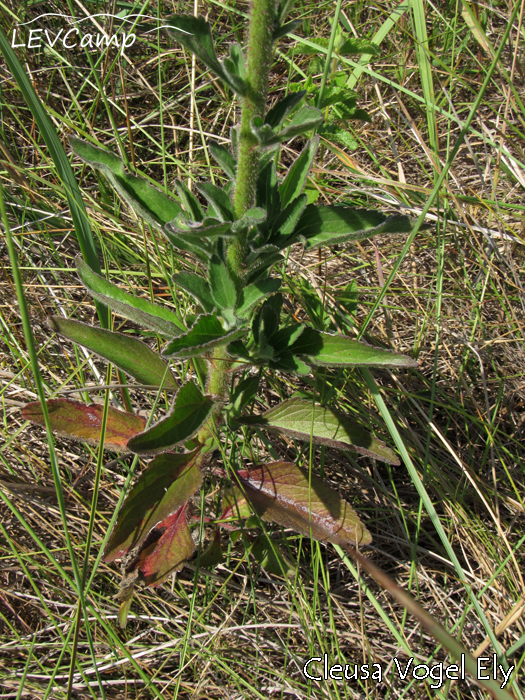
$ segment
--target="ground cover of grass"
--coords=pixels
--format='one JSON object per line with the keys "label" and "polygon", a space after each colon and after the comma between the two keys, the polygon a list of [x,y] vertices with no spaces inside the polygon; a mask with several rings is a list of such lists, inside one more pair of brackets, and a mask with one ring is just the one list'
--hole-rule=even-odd
{"label": "ground cover of grass", "polygon": [[[525,646],[523,572],[525,381],[523,265],[525,204],[523,13],[517,12],[503,54],[422,228],[404,253],[405,237],[396,236],[307,255],[297,245],[283,271],[286,310],[299,320],[366,335],[420,359],[417,370],[372,372],[415,470],[392,466],[282,439],[249,438],[253,457],[269,455],[312,462],[355,507],[375,539],[366,554],[478,656],[497,654],[518,669],[513,691],[518,698]],[[21,420],[20,406],[37,398],[4,238],[0,238],[0,375],[2,410],[0,453],[0,698],[423,698],[487,698],[470,680],[442,684],[400,679],[393,661],[436,664],[449,658],[406,612],[334,549],[291,535],[287,551],[298,571],[289,581],[258,567],[240,545],[229,546],[225,561],[213,571],[197,571],[192,563],[159,590],[145,589],[134,599],[126,631],[118,629],[118,570],[96,562],[100,543],[132,466],[137,474],[142,465],[106,452],[100,478],[88,572],[86,620],[80,610],[54,488],[44,431]],[[372,59],[345,58],[329,67],[347,73],[372,121],[339,124],[347,145],[324,138],[307,189],[320,202],[345,202],[418,217],[424,209],[483,82],[513,8],[505,3],[406,3],[406,10],[393,15],[397,2],[342,5],[338,24],[348,35],[377,40],[381,53]],[[130,169],[172,190],[175,177],[190,182],[211,177],[223,181],[205,146],[210,135],[226,144],[240,109],[203,68],[160,31],[140,36],[125,54],[58,49],[53,52],[16,49],[66,149],[69,133],[93,140],[126,157]],[[73,273],[77,244],[63,188],[30,112],[6,64],[0,63],[0,180],[15,241],[47,396],[103,402],[103,385],[120,381],[100,360],[51,334],[45,317],[54,313],[96,323],[95,309]],[[186,317],[192,306],[171,284],[172,273],[189,268],[190,261],[132,216],[104,181],[74,159],[74,164],[103,269],[124,288],[170,305]],[[258,412],[297,391],[316,392],[394,445],[393,439],[360,371],[318,372],[303,380],[289,380],[285,397],[267,380]],[[56,446],[73,549],[81,565],[90,524],[98,448],[57,437]],[[302,672],[306,659],[327,653],[331,663],[380,664],[383,679],[307,682]],[[312,55],[301,53],[293,37],[279,43],[270,87],[273,98],[307,77]],[[243,36],[247,3],[198,2],[198,12],[209,16],[224,53],[228,42]],[[11,40],[13,27],[46,12],[84,16],[81,6],[55,2],[20,5],[3,2],[2,28]],[[329,37],[335,4],[303,2],[293,12],[304,21],[294,37]],[[194,7],[151,2],[146,13],[156,18]],[[133,407],[149,415],[152,393],[131,389]],[[129,6],[118,1],[114,5],[86,4],[87,12],[117,12]],[[203,493],[203,508],[215,514],[218,493]],[[181,380],[193,374],[190,362],[173,365]],[[303,144],[298,138],[284,147],[291,161]],[[134,326],[115,317],[115,329],[136,333]],[[325,58],[321,53],[314,83],[319,84]],[[232,458],[231,444],[226,444],[218,462]],[[170,405],[166,396],[157,415]]]}

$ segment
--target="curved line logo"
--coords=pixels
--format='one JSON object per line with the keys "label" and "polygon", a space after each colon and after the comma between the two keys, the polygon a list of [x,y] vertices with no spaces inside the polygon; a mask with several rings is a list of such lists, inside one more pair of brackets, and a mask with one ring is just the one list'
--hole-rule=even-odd
{"label": "curved line logo", "polygon": [[[101,13],[78,19],[71,16],[55,13],[45,13],[27,22],[21,23],[14,28],[11,44],[12,48],[24,47],[35,49],[47,46],[53,48],[58,44],[67,49],[84,48],[98,49],[109,48],[112,44],[121,52],[133,45],[136,40],[137,36],[133,31],[125,32],[122,27],[110,36],[99,23],[98,18],[110,18],[131,25],[130,29],[134,30],[139,20],[152,20],[157,23],[159,18],[141,14],[136,14],[123,16],[106,13]],[[59,17],[67,22],[71,27],[63,27],[55,31],[37,25],[48,17]],[[96,27],[97,33],[83,32],[83,23],[90,21]],[[142,34],[147,34],[165,28],[170,25],[162,25],[157,27],[149,28]]]}

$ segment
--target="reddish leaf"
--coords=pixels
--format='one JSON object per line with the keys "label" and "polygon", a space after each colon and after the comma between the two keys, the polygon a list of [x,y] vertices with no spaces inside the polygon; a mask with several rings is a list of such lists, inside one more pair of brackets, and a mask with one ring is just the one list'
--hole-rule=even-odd
{"label": "reddish leaf", "polygon": [[121,557],[133,548],[139,548],[153,528],[177,511],[195,493],[202,483],[202,474],[199,465],[200,448],[186,454],[166,453],[159,455],[149,464],[131,490],[119,513],[117,520],[104,552],[104,561],[109,563]]}
{"label": "reddish leaf", "polygon": [[157,525],[157,529],[164,529],[163,535],[157,541],[142,551],[137,565],[144,577],[147,585],[155,586],[161,584],[172,572],[181,570],[186,560],[190,558],[194,551],[195,547],[187,521],[188,515],[188,502]]}
{"label": "reddish leaf", "polygon": [[358,544],[364,545],[371,542],[371,536],[349,504],[334,490],[324,483],[321,478],[291,463],[279,461],[264,465],[260,465],[237,473],[241,487],[254,510],[265,520],[274,522],[321,541],[327,541],[338,544],[344,548]]}
{"label": "reddish leaf", "polygon": [[[103,406],[98,404],[86,405],[82,403],[65,399],[55,399],[46,402],[52,430],[62,435],[92,443],[99,443],[103,412]],[[126,449],[128,440],[144,430],[145,420],[137,415],[112,408],[108,408],[108,413],[104,446],[118,451]],[[40,402],[33,402],[26,405],[22,410],[23,417],[37,424],[45,426],[44,418]]]}

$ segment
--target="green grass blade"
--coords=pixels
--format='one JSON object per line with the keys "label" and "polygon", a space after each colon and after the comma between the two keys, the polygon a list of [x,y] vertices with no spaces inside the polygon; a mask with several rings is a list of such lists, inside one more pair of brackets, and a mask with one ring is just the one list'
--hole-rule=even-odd
{"label": "green grass blade", "polygon": [[432,72],[428,49],[429,43],[426,25],[426,19],[425,6],[422,0],[412,0],[411,4],[414,20],[416,40],[416,52],[418,61],[419,73],[421,81],[423,93],[426,103],[426,110],[430,144],[434,154],[438,156],[439,149],[436,118],[434,107],[435,99]]}
{"label": "green grass blade", "polygon": [[[84,259],[95,272],[100,273],[100,267],[90,226],[86,211],[75,176],[61,142],[50,120],[23,67],[2,30],[0,28],[0,50],[26,101],[36,121],[57,169],[58,174],[63,185],[73,221],[78,242]],[[102,326],[107,328],[109,321],[108,310],[102,305],[95,301],[99,318]]]}

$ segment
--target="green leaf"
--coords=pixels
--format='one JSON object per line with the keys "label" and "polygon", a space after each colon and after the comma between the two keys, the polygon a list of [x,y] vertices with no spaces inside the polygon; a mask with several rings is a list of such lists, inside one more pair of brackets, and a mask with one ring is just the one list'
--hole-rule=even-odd
{"label": "green leaf", "polygon": [[251,228],[253,226],[263,224],[266,218],[266,211],[259,207],[254,207],[247,210],[242,217],[233,222],[231,227],[233,232],[237,233],[239,230]]}
{"label": "green leaf", "polygon": [[183,334],[171,341],[163,351],[163,356],[176,357],[195,357],[210,353],[216,347],[227,344],[239,338],[247,332],[244,330],[237,330],[225,331],[219,319],[214,315],[201,315],[187,333]]}
{"label": "green leaf", "polygon": [[221,520],[231,519],[238,521],[251,518],[253,514],[253,512],[243,492],[238,486],[234,485],[225,489],[222,500],[222,509]]}
{"label": "green leaf", "polygon": [[165,237],[172,246],[177,250],[186,250],[193,254],[197,259],[207,263],[213,253],[214,247],[212,243],[205,238],[196,236],[177,234],[173,233],[167,225],[162,232]]}
{"label": "green leaf", "polygon": [[223,222],[214,218],[206,218],[202,221],[197,222],[187,219],[181,212],[176,218],[165,226],[165,231],[169,231],[179,236],[183,236],[188,240],[194,242],[196,237],[203,239],[209,239],[213,237],[224,237],[233,236],[232,225],[230,222]]}
{"label": "green leaf", "polygon": [[240,415],[244,408],[252,403],[256,396],[261,378],[257,375],[252,375],[238,382],[238,383],[230,396],[230,402],[226,409],[230,415],[230,416],[234,418]]}
{"label": "green leaf", "polygon": [[278,359],[269,361],[268,365],[270,368],[288,372],[292,372],[301,375],[306,375],[310,374],[310,367],[303,362],[302,360],[295,356],[290,352],[284,352],[279,355]]}
{"label": "green leaf", "polygon": [[246,86],[244,81],[225,67],[217,58],[213,42],[210,25],[201,17],[195,17],[191,15],[173,15],[167,21],[169,34],[204,63],[238,95],[244,96],[246,92]]}
{"label": "green leaf", "polygon": [[291,398],[270,409],[260,416],[249,416],[239,419],[240,423],[263,428],[271,432],[283,433],[301,440],[312,441],[332,448],[349,450],[396,465],[400,463],[395,453],[381,441],[371,435],[346,416],[339,413],[328,407],[323,407],[301,399]]}
{"label": "green leaf", "polygon": [[292,324],[279,328],[275,334],[270,339],[272,345],[278,355],[287,350],[295,343],[304,330],[304,325],[297,323],[292,323]]}
{"label": "green leaf", "polygon": [[260,172],[270,163],[275,161],[277,155],[281,146],[277,143],[261,151],[259,157],[258,167]]}
{"label": "green leaf", "polygon": [[172,279],[176,286],[184,290],[193,297],[198,304],[200,304],[206,313],[211,313],[215,306],[208,283],[201,275],[186,272],[182,272],[174,275]]}
{"label": "green leaf", "polygon": [[319,128],[318,132],[320,136],[327,140],[330,148],[330,142],[332,141],[350,150],[356,150],[359,145],[358,143],[345,128],[340,127],[334,124],[324,124]]}
{"label": "green leaf", "polygon": [[315,136],[314,138],[310,139],[303,151],[290,168],[283,182],[278,189],[281,203],[281,208],[284,209],[301,195],[305,185],[319,142],[319,137]]}
{"label": "green leaf", "polygon": [[335,296],[337,301],[345,310],[350,316],[355,316],[356,310],[357,312],[359,293],[358,286],[356,280],[352,280],[342,291],[337,292]]}
{"label": "green leaf", "polygon": [[122,290],[116,285],[108,281],[103,277],[97,274],[83,261],[81,257],[77,256],[76,265],[79,276],[91,296],[103,303],[120,315],[133,321],[146,328],[151,329],[166,337],[174,337],[186,330],[182,323],[175,314],[166,307],[154,304],[145,299],[134,296]]}
{"label": "green leaf", "polygon": [[289,239],[295,229],[300,217],[307,205],[308,198],[306,194],[301,194],[287,205],[279,215],[272,227],[272,232],[268,241],[271,245],[275,245],[279,249],[286,247],[289,243]]}
{"label": "green leaf", "polygon": [[257,180],[256,193],[256,201],[257,205],[267,212],[268,218],[271,218],[274,214],[280,210],[280,202],[278,194],[277,179],[277,172],[273,161],[265,166],[260,172]]}
{"label": "green leaf", "polygon": [[218,564],[222,562],[224,558],[222,549],[220,528],[216,526],[215,533],[213,538],[207,547],[202,553],[199,560],[199,565],[201,568],[209,570],[215,568]]}
{"label": "green leaf", "polygon": [[224,66],[229,73],[236,76],[244,82],[246,74],[245,60],[241,46],[236,42],[229,45],[229,56],[224,59]]}
{"label": "green leaf", "polygon": [[279,134],[278,138],[280,142],[291,139],[298,135],[311,130],[322,124],[324,118],[322,112],[316,108],[306,105],[298,110],[286,127]]}
{"label": "green leaf", "polygon": [[228,354],[233,357],[240,357],[244,359],[253,364],[257,364],[257,360],[253,360],[249,352],[246,347],[241,341],[237,340],[229,343],[226,349]]}
{"label": "green leaf", "polygon": [[230,222],[234,220],[234,215],[231,201],[229,195],[222,189],[209,182],[203,182],[196,185],[197,190],[207,199],[214,214],[221,222]]}
{"label": "green leaf", "polygon": [[203,476],[198,464],[200,448],[186,454],[165,453],[154,458],[142,473],[130,491],[119,512],[118,517],[105,548],[103,559],[109,563],[121,557],[132,549],[140,546],[154,527],[161,521],[179,509],[200,488]]}
{"label": "green leaf", "polygon": [[179,387],[170,371],[167,363],[163,360],[144,343],[126,335],[96,328],[80,322],[53,316],[49,321],[52,330],[87,348],[112,363],[142,384],[157,386],[161,386],[166,389]]}
{"label": "green leaf", "polygon": [[302,26],[302,20],[293,20],[289,22],[276,28],[273,33],[272,38],[274,42],[290,33],[291,33],[301,26]]}
{"label": "green leaf", "polygon": [[302,91],[289,93],[286,97],[276,103],[267,113],[264,119],[264,123],[268,124],[273,128],[277,128],[284,120],[288,113],[294,109],[303,99],[307,93],[306,90],[300,90]]}
{"label": "green leaf", "polygon": [[383,367],[414,367],[418,365],[418,361],[400,353],[394,351],[372,346],[344,335],[333,335],[305,327],[305,330],[290,348],[292,353],[301,357],[307,362],[315,366],[324,366],[343,367],[348,366]]}
{"label": "green leaf", "polygon": [[311,37],[313,38],[308,38],[309,44],[305,44],[300,41],[294,48],[294,52],[298,54],[308,55],[321,54],[326,53],[329,43],[329,39],[322,37]]}
{"label": "green leaf", "polygon": [[409,233],[412,227],[409,217],[401,215],[386,216],[380,212],[374,210],[356,209],[348,206],[334,205],[323,206],[315,205],[308,205],[300,219],[294,232],[294,238],[300,238],[307,250],[353,240],[359,240],[377,235],[389,233]]}
{"label": "green leaf", "polygon": [[254,117],[250,125],[251,130],[262,148],[266,148],[275,144],[294,138],[299,135],[315,128],[323,122],[324,118],[321,112],[317,108],[305,105],[297,112],[285,128],[278,133],[275,132],[269,124],[263,124],[261,117]]}
{"label": "green leaf", "polygon": [[282,23],[286,18],[289,13],[293,7],[294,3],[294,0],[281,0],[277,4],[275,19],[278,24]]}
{"label": "green leaf", "polygon": [[282,302],[282,294],[277,294],[274,298],[276,304],[272,304],[273,299],[267,300],[255,316],[252,323],[252,332],[255,343],[260,348],[266,344],[279,329],[279,323],[280,307],[277,303]]}
{"label": "green leaf", "polygon": [[237,292],[234,283],[231,279],[225,264],[217,255],[213,255],[210,261],[209,268],[209,280],[212,297],[219,309],[235,308],[237,303]]}
{"label": "green leaf", "polygon": [[[94,444],[100,443],[100,435],[103,413],[103,405],[95,404],[88,405],[66,399],[53,399],[46,402],[51,428],[55,433]],[[135,435],[143,431],[146,421],[140,416],[109,407],[107,416],[104,447],[118,451],[126,449],[127,441]],[[39,425],[45,426],[45,422],[40,401],[25,404],[22,410],[23,418]]]}
{"label": "green leaf", "polygon": [[177,201],[152,185],[145,179],[124,172],[123,163],[113,154],[74,137],[70,137],[70,143],[74,152],[81,158],[104,173],[121,196],[132,208],[139,215],[151,225],[160,230],[181,211],[181,206]]}
{"label": "green leaf", "polygon": [[[341,36],[335,48],[335,52],[341,56],[348,56],[366,54],[374,56],[380,55],[380,47],[367,40]],[[308,45],[301,43],[295,48],[295,53],[310,55],[313,54],[326,54],[329,43],[329,38],[318,37],[307,40],[311,43],[317,46]]]}
{"label": "green leaf", "polygon": [[195,196],[182,181],[177,180],[175,182],[178,194],[184,207],[185,212],[195,221],[202,221],[204,218],[204,212],[198,200]]}
{"label": "green leaf", "polygon": [[[356,92],[343,86],[340,87],[336,85],[330,85],[325,88],[320,104],[317,106],[322,109],[328,106],[338,104],[342,104],[350,109],[355,107],[356,101],[358,96]],[[319,91],[317,90],[313,94],[316,98]]]}
{"label": "green leaf", "polygon": [[250,549],[250,553],[257,562],[268,572],[279,576],[288,577],[295,577],[297,571],[296,567],[293,563],[281,550],[275,541],[269,538],[265,533],[261,533],[253,542]]}
{"label": "green leaf", "polygon": [[272,128],[269,124],[265,124],[263,120],[259,115],[252,118],[250,124],[250,128],[253,134],[256,138],[259,146],[263,148],[279,142],[278,136],[277,136]]}
{"label": "green leaf", "polygon": [[320,330],[327,330],[327,323],[325,319],[327,313],[325,305],[312,284],[306,278],[299,278],[293,281],[294,291],[298,300],[306,313],[313,328]]}
{"label": "green leaf", "polygon": [[73,151],[76,155],[86,162],[107,172],[117,175],[125,175],[125,170],[124,165],[121,159],[111,151],[95,146],[88,142],[71,135],[69,141]]}
{"label": "green leaf", "polygon": [[239,304],[234,313],[240,318],[248,318],[254,307],[269,295],[276,292],[279,288],[281,284],[281,280],[274,278],[267,278],[258,281],[243,288],[241,292],[241,296]]}
{"label": "green leaf", "polygon": [[187,560],[191,557],[195,550],[195,545],[188,524],[188,510],[189,504],[185,504],[177,511],[158,524],[157,529],[164,532],[157,541],[141,552],[137,567],[142,573],[146,584],[150,586],[157,586],[166,580],[171,573],[181,570]]}
{"label": "green leaf", "polygon": [[247,284],[255,283],[264,274],[266,274],[267,270],[277,263],[284,259],[281,254],[274,249],[267,252],[261,252],[254,261],[250,263],[245,275],[245,280]]}
{"label": "green leaf", "polygon": [[190,438],[198,431],[211,412],[214,402],[210,396],[203,395],[200,390],[193,381],[188,381],[179,390],[175,398],[171,412],[157,423],[133,438],[128,443],[128,447],[132,452],[151,454],[165,450]]}
{"label": "green leaf", "polygon": [[212,140],[208,141],[208,147],[213,158],[228,176],[231,180],[235,180],[237,164],[235,159],[225,147]]}
{"label": "green leaf", "polygon": [[121,603],[119,607],[119,625],[121,629],[125,629],[127,625],[127,620],[129,612],[133,598],[134,592],[134,585],[127,587],[125,591],[121,591],[121,594],[118,599]]}
{"label": "green leaf", "polygon": [[344,41],[337,49],[337,53],[342,56],[362,55],[367,54],[371,56],[379,56],[381,53],[381,49],[375,44],[368,40],[351,37]]}
{"label": "green leaf", "polygon": [[236,476],[247,499],[257,514],[265,520],[277,523],[285,527],[289,527],[307,537],[311,536],[317,540],[335,543],[343,547],[369,544],[372,539],[370,534],[360,521],[350,504],[341,498],[337,492],[324,483],[320,477],[290,463],[280,461],[253,467],[237,472]]}

